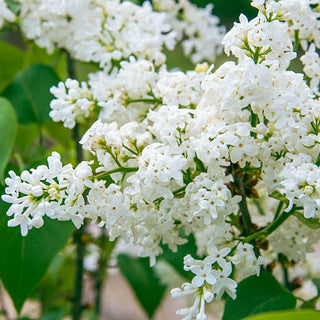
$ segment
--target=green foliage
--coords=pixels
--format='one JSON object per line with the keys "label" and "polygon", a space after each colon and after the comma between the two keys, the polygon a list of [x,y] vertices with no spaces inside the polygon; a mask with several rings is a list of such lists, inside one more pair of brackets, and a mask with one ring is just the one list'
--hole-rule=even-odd
{"label": "green foliage", "polygon": [[20,154],[24,154],[29,147],[33,144],[34,140],[38,138],[39,140],[39,128],[37,124],[35,123],[30,123],[26,124],[20,125],[19,124],[17,134],[17,138],[15,144],[15,146],[17,150]]}
{"label": "green foliage", "polygon": [[72,137],[72,132],[64,127],[63,127],[61,123],[56,123],[50,120],[45,122],[40,129],[37,123],[20,124],[18,127],[15,144],[15,151],[14,156],[20,167],[20,170],[27,168],[32,168],[42,164],[47,164],[47,158],[53,150],[58,152],[62,155],[64,163],[73,162],[75,157],[74,152],[75,146]]}
{"label": "green foliage", "polygon": [[272,312],[255,316],[249,317],[242,320],[319,320],[320,318],[320,313],[319,311],[311,310],[296,310],[292,311],[288,311]]}
{"label": "green foliage", "polygon": [[312,279],[312,281],[315,285],[317,287],[318,295],[320,295],[320,278],[314,278],[316,279]]}
{"label": "green foliage", "polygon": [[59,309],[55,310],[52,310],[48,312],[47,312],[39,319],[42,320],[53,320],[62,319],[64,315],[64,311]]}
{"label": "green foliage", "polygon": [[[24,43],[17,23],[11,31],[1,30],[1,39],[6,39],[17,46],[0,41],[0,92],[4,97],[0,99],[1,152],[0,157],[0,180],[3,181],[5,169],[17,165],[21,170],[47,163],[46,156],[54,150],[62,154],[62,162],[75,164],[76,154],[75,146],[78,142],[73,132],[63,127],[61,123],[53,123],[49,118],[50,102],[53,98],[49,91],[52,86],[56,86],[60,80],[66,78],[70,70],[74,69],[68,76],[76,74],[77,80],[87,80],[89,72],[99,71],[97,63],[73,61],[64,50],[56,50],[53,54],[49,54],[31,41]],[[28,296],[36,299],[40,302],[43,312],[39,320],[52,320],[61,319],[70,314],[70,305],[77,300],[73,298],[76,277],[75,260],[76,250],[61,253],[61,249],[67,244],[74,229],[72,223],[53,220],[46,218],[44,226],[40,229],[32,229],[26,238],[21,236],[19,228],[7,228],[9,218],[5,215],[10,205],[0,200],[0,278],[19,313]],[[236,300],[227,298],[223,320],[280,320],[284,319],[301,320],[311,320],[320,319],[320,312],[307,309],[315,307],[320,295],[320,279],[312,279],[318,290],[318,294],[312,299],[303,303],[300,310],[280,311],[296,308],[296,299],[292,293],[284,289],[270,273],[262,271],[260,277],[253,276],[242,281],[238,284]],[[162,301],[166,288],[160,282],[154,271],[149,265],[149,258],[139,259],[121,254],[118,258],[119,268],[130,284],[147,315],[151,318]],[[214,4],[213,14],[220,18],[220,23],[230,29],[235,21],[239,21],[239,16],[242,12],[250,19],[256,15],[257,10],[250,6],[250,0],[191,0],[195,5],[203,7],[209,4]],[[166,244],[162,245],[163,253],[159,259],[163,259],[189,282],[195,275],[184,270],[183,258],[188,254],[198,259],[195,240],[191,233],[185,244],[178,247],[176,252],[172,252]],[[178,68],[184,71],[195,68],[190,59],[184,56],[182,48],[179,44],[174,51],[165,50],[168,69]],[[95,288],[99,296],[98,280],[101,285],[106,276],[105,271],[114,243],[109,247],[96,241],[101,253],[100,260],[105,262],[100,265],[97,275],[93,274],[91,280],[97,281]],[[293,211],[296,218],[311,229],[318,229],[320,225],[319,219],[306,219],[301,212]],[[281,201],[278,213],[281,217],[281,205],[288,205],[288,199],[276,190],[270,196]],[[9,8],[18,14],[22,4],[14,0],[5,0]],[[254,50],[248,46],[247,51],[255,58],[265,54],[259,46]],[[202,162],[195,157],[196,169],[199,173],[207,171]],[[320,131],[319,119],[311,123],[313,133],[317,135]],[[92,319],[98,317],[91,305],[84,317]],[[81,136],[91,124],[93,118],[78,128]],[[230,215],[233,226],[239,226],[239,215]],[[251,237],[252,243],[265,238],[267,234],[262,231],[258,237]],[[225,61],[226,56],[222,55],[215,62],[215,69]],[[95,243],[92,239],[83,237],[82,250],[90,242]],[[108,184],[113,181],[109,173],[105,178]],[[145,0],[130,0],[141,5]],[[174,195],[185,193],[184,188]],[[21,315],[20,320],[30,319]],[[251,126],[257,125],[253,118]],[[186,183],[192,182],[192,176]],[[253,230],[257,235],[260,230]],[[279,158],[284,155],[280,151]],[[316,163],[320,163],[320,155]],[[70,63],[75,67],[70,69]],[[1,194],[4,187],[0,187]],[[11,27],[9,22],[6,27]]]}
{"label": "green foliage", "polygon": [[18,2],[14,0],[5,0],[6,3],[8,7],[9,8],[15,13],[17,14],[19,11],[21,7],[21,3]]}
{"label": "green foliage", "polygon": [[270,197],[281,201],[287,205],[289,204],[289,202],[287,198],[278,191],[277,190],[273,192],[269,195]]}
{"label": "green foliage", "polygon": [[50,66],[61,79],[65,79],[67,76],[66,67],[67,69],[67,63],[66,54],[62,54],[62,51],[56,50],[51,54],[47,53],[46,49],[38,47],[37,45],[30,41],[24,55],[24,65],[26,66],[34,64],[40,64]]}
{"label": "green foliage", "polygon": [[68,312],[71,305],[65,302],[71,299],[69,298],[73,295],[75,276],[74,252],[68,252],[68,250],[64,250],[64,251],[56,255],[53,259],[45,275],[33,291],[31,297],[40,301],[42,308],[45,312],[42,319],[62,319]]}
{"label": "green foliage", "polygon": [[155,274],[153,269],[150,267],[148,258],[135,258],[125,255],[118,255],[118,265],[122,273],[126,278],[130,284],[134,291],[137,297],[150,319],[159,305],[161,301],[166,288],[161,284],[159,280]]}
{"label": "green foliage", "polygon": [[23,51],[14,46],[8,43],[4,42],[0,42],[0,92],[9,84],[14,77],[17,72],[22,68],[23,64]]}
{"label": "green foliage", "polygon": [[49,91],[51,87],[58,84],[59,80],[53,69],[45,65],[35,64],[24,69],[17,74],[9,86],[4,90],[3,94],[13,105],[16,111],[19,123],[24,124],[36,122],[40,125],[49,119],[50,103],[53,97]]}
{"label": "green foliage", "polygon": [[298,220],[304,224],[311,229],[319,229],[320,227],[320,223],[319,219],[313,218],[305,218],[303,214],[299,212],[295,211],[293,214],[294,216],[298,218]]}
{"label": "green foliage", "polygon": [[293,294],[283,288],[275,278],[268,272],[262,271],[259,277],[253,276],[245,279],[238,284],[237,293],[237,298],[233,301],[229,296],[226,302],[223,320],[239,320],[251,315],[264,312],[292,309],[296,307],[296,299]]}
{"label": "green foliage", "polygon": [[311,299],[307,301],[304,301],[302,305],[301,306],[302,309],[315,309],[320,296],[320,278],[315,278],[311,280],[316,287],[317,289],[317,295]]}
{"label": "green foliage", "polygon": [[18,312],[20,311],[24,302],[34,288],[44,275],[50,263],[55,255],[59,252],[69,239],[74,229],[74,227],[71,222],[59,222],[49,219],[45,219],[45,224],[41,229],[37,230],[34,229],[29,232],[28,237],[22,237],[19,228],[8,228],[7,225],[8,218],[5,213],[10,205],[1,201],[0,204],[0,262],[0,276],[1,280],[11,297]]}
{"label": "green foliage", "polygon": [[187,279],[191,281],[194,275],[190,272],[184,270],[184,265],[183,260],[186,255],[189,254],[194,258],[198,258],[196,253],[197,249],[195,242],[194,236],[191,234],[188,238],[186,243],[182,245],[178,246],[178,248],[176,252],[174,252],[168,248],[167,244],[163,246],[163,253],[160,257],[165,260],[182,276]]}
{"label": "green foliage", "polygon": [[193,64],[189,58],[184,55],[182,47],[179,45],[177,45],[174,51],[166,50],[165,51],[166,59],[166,63],[168,70],[170,70],[176,68],[178,64],[180,70],[184,71],[191,70],[194,68]]}
{"label": "green foliage", "polygon": [[72,131],[71,131],[63,126],[62,123],[52,122],[54,121],[49,121],[45,123],[45,126],[44,130],[59,143],[61,143],[65,148],[69,148],[72,143]]}
{"label": "green foliage", "polygon": [[17,118],[13,107],[9,101],[4,98],[0,98],[0,143],[1,147],[0,160],[0,180],[2,183],[4,176],[4,172],[10,156],[15,140],[17,128]]}
{"label": "green foliage", "polygon": [[222,25],[227,25],[228,29],[232,27],[234,21],[239,21],[239,15],[242,13],[246,15],[250,19],[256,16],[257,10],[250,5],[251,1],[249,0],[229,0],[226,5],[226,0],[190,0],[198,6],[203,7],[209,4],[213,4],[214,6],[213,10],[213,14],[219,17]]}

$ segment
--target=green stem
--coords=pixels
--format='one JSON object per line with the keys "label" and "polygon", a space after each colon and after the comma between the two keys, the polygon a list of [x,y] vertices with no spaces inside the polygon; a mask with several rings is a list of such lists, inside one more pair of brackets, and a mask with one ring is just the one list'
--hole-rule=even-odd
{"label": "green stem", "polygon": [[266,215],[260,203],[259,199],[257,199],[253,198],[252,200],[256,207],[259,212],[260,215],[264,216]]}
{"label": "green stem", "polygon": [[288,212],[283,211],[281,215],[280,215],[269,225],[265,228],[255,233],[248,236],[242,240],[242,241],[246,243],[250,242],[256,238],[261,237],[266,237],[272,233],[274,231],[287,219],[291,216],[296,209],[296,208],[294,205],[293,208]]}
{"label": "green stem", "polygon": [[118,166],[118,167],[122,167],[122,166],[117,157],[113,152],[111,147],[110,146],[106,146],[105,149],[110,155],[115,162]]}
{"label": "green stem", "polygon": [[75,69],[75,65],[74,61],[71,56],[69,52],[68,51],[64,51],[66,52],[67,60],[67,74],[69,78],[74,79],[76,75]]}
{"label": "green stem", "polygon": [[[75,277],[74,290],[72,310],[72,320],[80,320],[82,311],[82,304],[83,278],[83,266],[85,251],[85,245],[83,241],[83,237],[85,230],[85,223],[73,234],[73,240],[76,246],[76,262],[75,260],[76,268],[76,273]],[[76,148],[76,157],[77,165],[83,161],[83,151],[81,145],[79,144],[80,138],[79,130],[79,126],[80,125],[76,124],[73,130],[73,137],[75,142]],[[69,53],[66,51],[67,57],[67,72],[69,78],[75,78],[75,67],[74,62]]]}
{"label": "green stem", "polygon": [[38,128],[39,142],[39,146],[43,148],[44,146],[43,137],[41,124],[40,126],[39,124]]}
{"label": "green stem", "polygon": [[101,305],[101,301],[102,287],[105,280],[107,276],[107,266],[108,262],[110,259],[111,254],[116,244],[117,240],[117,239],[113,241],[110,241],[107,235],[105,230],[103,230],[103,233],[100,239],[99,248],[100,246],[101,252],[101,253],[99,261],[99,266],[96,275],[96,280],[95,287],[96,291],[95,308],[95,318],[99,320]]}
{"label": "green stem", "polygon": [[291,291],[291,285],[289,279],[288,268],[283,264],[282,263],[282,268],[284,281],[284,285],[287,290]]}
{"label": "green stem", "polygon": [[123,145],[124,148],[130,152],[137,156],[140,154],[135,151],[131,149],[125,145]]}
{"label": "green stem", "polygon": [[13,159],[14,159],[18,166],[20,171],[21,171],[25,168],[23,160],[20,154],[21,153],[15,152],[13,155]]}
{"label": "green stem", "polygon": [[240,209],[241,213],[241,218],[244,230],[243,229],[243,233],[245,236],[250,234],[250,230],[251,220],[250,215],[247,204],[245,192],[242,196],[242,199],[239,204]]}
{"label": "green stem", "polygon": [[72,311],[72,320],[81,320],[82,307],[81,302],[82,298],[83,280],[83,263],[85,250],[85,246],[82,239],[86,225],[82,225],[79,230],[74,233],[74,242],[76,246],[76,271],[74,291]]}
{"label": "green stem", "polygon": [[284,203],[281,201],[280,201],[277,208],[273,221],[277,219],[280,214],[281,211]]}
{"label": "green stem", "polygon": [[299,30],[295,30],[294,34],[295,36],[293,51],[296,52],[297,52],[299,44]]}
{"label": "green stem", "polygon": [[95,176],[96,179],[101,180],[102,180],[108,176],[109,176],[114,173],[120,172],[127,173],[139,171],[137,170],[140,168],[136,167],[126,167],[120,166],[120,167],[110,170],[106,172],[104,172]]}
{"label": "green stem", "polygon": [[133,144],[135,148],[137,155],[141,154],[140,153],[140,151],[137,145],[136,141],[134,141]]}
{"label": "green stem", "polygon": [[[74,242],[76,246],[76,273],[75,280],[73,301],[72,320],[80,320],[82,311],[82,294],[83,288],[82,284],[83,278],[83,272],[84,272],[83,268],[85,249],[85,245],[82,240],[85,230],[85,222],[78,231],[76,231],[74,235]],[[74,139],[76,144],[76,156],[78,165],[83,159],[83,154],[81,146],[78,142],[79,140],[79,128],[77,123],[73,131],[74,135]]]}
{"label": "green stem", "polygon": [[82,147],[79,142],[80,140],[79,128],[79,124],[76,124],[74,128],[73,129],[73,136],[76,146],[76,156],[77,164],[81,163],[83,160],[83,151]]}
{"label": "green stem", "polygon": [[153,98],[155,99],[128,99],[126,102],[126,104],[141,102],[150,103],[154,103],[161,104],[163,100],[159,99]]}
{"label": "green stem", "polygon": [[260,55],[261,47],[256,47],[255,50],[253,57],[254,63],[257,64],[258,64],[259,59]]}
{"label": "green stem", "polygon": [[181,192],[185,191],[186,187],[186,185],[182,187],[173,191],[173,193],[172,191],[173,195],[175,195]]}
{"label": "green stem", "polygon": [[243,176],[239,176],[236,172],[236,170],[232,164],[232,175],[234,179],[234,183],[235,183],[242,197],[241,201],[239,202],[240,216],[241,221],[243,228],[243,235],[246,236],[250,235],[250,227],[252,223],[251,220],[250,214],[248,208],[245,189],[243,181]]}

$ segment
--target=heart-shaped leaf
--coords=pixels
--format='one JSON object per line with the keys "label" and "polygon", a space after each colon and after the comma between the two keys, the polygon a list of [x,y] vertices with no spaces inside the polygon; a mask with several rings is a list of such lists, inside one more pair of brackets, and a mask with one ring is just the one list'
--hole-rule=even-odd
{"label": "heart-shaped leaf", "polygon": [[17,129],[17,118],[13,107],[10,102],[6,99],[0,97],[0,143],[1,147],[0,158],[0,181],[3,182],[4,171],[9,159],[15,140]]}
{"label": "heart-shaped leaf", "polygon": [[26,237],[21,236],[19,227],[9,228],[7,225],[8,218],[6,214],[9,204],[0,201],[0,272],[0,276],[1,280],[12,299],[16,309],[19,313],[25,300],[44,275],[50,264],[53,258],[65,245],[74,230],[74,226],[69,222],[62,222],[46,218],[43,228],[30,230]]}
{"label": "heart-shaped leaf", "polygon": [[35,122],[40,124],[49,119],[50,102],[53,98],[49,90],[60,81],[58,77],[53,70],[53,69],[47,66],[39,64],[34,64],[19,72],[15,77],[8,87],[4,90],[3,94],[13,105],[17,114],[19,123],[23,124]]}
{"label": "heart-shaped leaf", "polygon": [[288,311],[272,312],[264,314],[254,316],[243,319],[244,320],[319,320],[320,318],[320,311],[310,310],[294,310],[292,311]]}
{"label": "heart-shaped leaf", "polygon": [[239,320],[251,315],[264,312],[291,309],[295,308],[296,304],[296,299],[293,294],[283,288],[272,274],[263,270],[259,277],[253,276],[245,279],[238,284],[237,293],[237,297],[234,301],[229,297],[226,302],[223,320]]}
{"label": "heart-shaped leaf", "polygon": [[189,254],[194,258],[199,258],[196,253],[197,249],[195,242],[194,235],[190,234],[187,239],[186,243],[182,245],[179,245],[176,252],[171,251],[166,244],[162,246],[163,250],[163,254],[160,257],[170,264],[180,275],[187,279],[191,281],[193,279],[194,275],[190,272],[184,270],[184,257],[188,254]]}
{"label": "heart-shaped leaf", "polygon": [[23,59],[24,55],[22,51],[18,48],[12,45],[5,42],[0,42],[0,92],[11,82],[17,72],[22,68],[23,64]]}
{"label": "heart-shaped leaf", "polygon": [[130,284],[142,306],[147,313],[150,318],[151,318],[161,301],[166,288],[161,284],[159,280],[155,274],[153,269],[150,267],[148,258],[135,258],[125,255],[118,255],[118,265],[122,273],[126,278]]}

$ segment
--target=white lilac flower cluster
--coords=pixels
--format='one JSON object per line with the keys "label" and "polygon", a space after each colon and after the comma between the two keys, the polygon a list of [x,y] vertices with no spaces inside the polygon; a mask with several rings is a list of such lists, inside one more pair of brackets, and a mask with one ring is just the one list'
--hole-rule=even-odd
{"label": "white lilac flower cluster", "polygon": [[261,16],[263,15],[269,21],[278,20],[282,22],[286,22],[292,41],[299,37],[301,46],[306,50],[309,42],[314,42],[318,48],[320,45],[320,36],[318,31],[320,26],[319,15],[320,17],[319,8],[319,1],[315,0],[283,0],[279,1],[269,0],[253,0],[251,5],[258,9]]}
{"label": "white lilac flower cluster", "polygon": [[[38,228],[43,225],[43,216],[47,216],[53,219],[64,220],[71,220],[79,228],[83,222],[80,208],[84,205],[83,193],[87,188],[91,188],[95,185],[89,180],[92,175],[91,168],[87,162],[82,162],[74,169],[70,164],[63,166],[58,153],[54,152],[48,159],[48,166],[42,165],[30,171],[23,171],[20,177],[16,175],[13,171],[9,172],[10,177],[5,180],[7,185],[6,192],[8,194],[2,196],[3,200],[12,204],[6,215],[13,216],[7,225],[14,226],[20,225],[22,235],[25,236],[28,232],[28,230],[34,227]],[[65,211],[61,216],[61,210]]]}
{"label": "white lilac flower cluster", "polygon": [[95,101],[93,99],[93,95],[89,89],[87,83],[83,82],[79,85],[79,82],[76,80],[68,79],[64,82],[66,83],[60,82],[57,87],[52,87],[50,92],[59,99],[52,100],[50,104],[51,110],[49,114],[53,121],[57,122],[62,121],[65,127],[72,129],[76,123],[76,119],[83,117],[90,117],[90,111],[93,112],[96,105]]}
{"label": "white lilac flower cluster", "polygon": [[[186,241],[185,236],[191,233],[195,236],[198,252],[202,259],[186,255],[183,267],[194,274],[193,280],[172,291],[174,298],[190,294],[195,296],[195,303],[189,308],[177,311],[186,320],[206,320],[205,304],[222,297],[225,292],[232,298],[236,297],[237,282],[232,278],[233,270],[237,270],[242,278],[259,273],[264,262],[263,249],[269,240],[272,252],[285,254],[292,260],[303,259],[305,253],[319,237],[319,230],[307,228],[304,224],[310,221],[318,226],[320,213],[320,101],[314,94],[316,86],[301,74],[288,70],[291,62],[296,56],[294,49],[301,35],[309,34],[305,41],[317,43],[314,25],[315,8],[309,0],[299,2],[306,15],[297,15],[289,0],[274,1],[253,1],[260,10],[257,17],[250,21],[243,15],[223,40],[226,53],[235,55],[239,61],[227,61],[216,70],[212,67],[206,72],[169,72],[164,65],[158,70],[150,60],[131,57],[120,63],[120,68],[107,73],[105,69],[90,75],[87,84],[70,79],[51,89],[55,97],[51,104],[51,116],[56,121],[63,121],[66,127],[72,128],[80,117],[89,117],[96,112],[98,118],[84,135],[79,143],[96,159],[95,165],[85,161],[74,168],[70,165],[63,166],[57,152],[48,158],[48,165],[22,173],[20,177],[11,172],[3,200],[13,203],[7,214],[13,216],[8,225],[20,225],[22,234],[26,235],[29,229],[43,225],[43,216],[61,220],[71,220],[78,228],[86,218],[107,229],[111,239],[121,236],[141,249],[140,256],[149,257],[152,266],[163,250],[161,245],[166,243],[173,252]],[[258,198],[262,190],[267,200],[279,201],[277,212],[267,212],[271,218],[268,224],[256,225],[251,221],[247,198]],[[176,5],[171,1],[156,1],[156,5],[168,10]],[[65,0],[59,8],[52,4],[54,10],[69,10],[77,14]],[[116,29],[121,16],[106,23]],[[103,9],[102,0],[95,19],[101,24],[99,13]],[[38,39],[51,39],[40,32]],[[142,9],[149,13],[150,6],[146,5]],[[129,4],[113,2],[115,6]],[[34,12],[30,8],[25,17]],[[84,32],[83,39],[90,37]],[[88,5],[93,3],[88,0],[84,4]],[[102,38],[106,29],[101,29]],[[290,241],[295,247],[287,246]],[[134,42],[135,37],[127,39]]]}
{"label": "white lilac flower cluster", "polygon": [[118,61],[128,58],[132,54],[139,58],[147,58],[158,65],[164,63],[165,57],[161,51],[164,45],[171,50],[175,44],[175,34],[165,20],[165,14],[152,11],[151,3],[147,2],[141,7],[129,1],[111,0],[104,1],[98,0],[65,1],[58,3],[56,1],[38,0],[36,1],[21,1],[21,11],[20,15],[22,18],[21,27],[27,38],[34,40],[41,47],[45,47],[50,53],[57,47],[65,49],[76,59],[87,62],[91,61],[99,63],[100,67],[110,68],[113,60]]}
{"label": "white lilac flower cluster", "polygon": [[[67,79],[65,83],[60,82],[58,87],[52,87],[51,92],[56,98],[51,103],[51,110],[50,115],[54,121],[62,121],[67,128],[73,128],[83,117],[88,118],[95,112],[99,112],[99,118],[104,121],[115,121],[119,124],[124,124],[130,121],[142,121],[146,116],[150,109],[154,110],[162,104],[194,108],[199,102],[202,94],[200,84],[204,77],[204,72],[189,71],[185,73],[179,71],[173,72],[168,72],[165,66],[160,67],[160,71],[156,71],[154,65],[150,62],[146,60],[136,60],[132,55],[128,61],[121,62],[119,71],[108,74],[104,72],[100,71],[90,74],[88,83],[82,82],[80,85],[77,80]],[[164,131],[166,126],[162,126]]]}
{"label": "white lilac flower cluster", "polygon": [[6,21],[10,22],[14,22],[16,18],[15,14],[8,8],[6,3],[5,0],[0,0],[0,29],[3,27]]}
{"label": "white lilac flower cluster", "polygon": [[[67,50],[75,59],[88,62],[92,61],[109,70],[115,62],[128,59],[132,54],[138,59],[146,59],[158,66],[165,62],[166,57],[163,51],[164,47],[172,51],[176,44],[184,36],[188,37],[182,43],[185,49],[185,53],[195,61],[207,59],[211,61],[222,51],[221,40],[225,33],[224,28],[218,25],[219,19],[211,14],[211,6],[205,10],[198,8],[187,1],[182,1],[182,5],[175,8],[175,12],[179,11],[181,6],[185,12],[184,23],[180,22],[178,17],[163,9],[154,12],[150,2],[145,1],[142,6],[137,5],[130,1],[110,0],[69,0],[56,2],[51,0],[38,0],[34,1],[19,1],[21,5],[20,17],[22,30],[28,39],[32,39],[40,46],[51,52],[57,47]],[[208,40],[212,44],[210,48],[207,44]],[[198,21],[203,22],[199,26]]]}
{"label": "white lilac flower cluster", "polygon": [[[257,8],[267,21],[279,21],[286,22],[286,26],[288,35],[292,40],[301,45],[301,49],[306,52],[300,58],[304,66],[303,70],[305,74],[309,79],[311,88],[318,97],[319,95],[319,87],[318,89],[320,79],[319,72],[319,57],[316,49],[320,49],[320,35],[318,31],[320,27],[320,22],[319,1],[307,0],[302,1],[298,0],[283,0],[279,1],[267,0],[252,0],[252,5]],[[275,37],[276,33],[271,36]]]}
{"label": "white lilac flower cluster", "polygon": [[277,231],[277,233],[271,234],[268,239],[271,251],[284,254],[288,259],[290,261],[298,262],[299,261],[305,261],[307,253],[310,253],[314,251],[313,245],[318,241],[319,237],[319,232],[310,232],[310,228],[300,222],[294,217],[291,217],[281,225]]}
{"label": "white lilac flower cluster", "polygon": [[203,61],[215,61],[215,59],[222,51],[221,42],[225,34],[225,30],[224,26],[219,26],[219,18],[212,15],[213,4],[209,4],[204,8],[199,8],[186,0],[155,0],[153,3],[154,8],[159,11],[167,13],[167,20],[170,25],[177,34],[177,38],[181,43],[185,54],[190,57],[194,63],[199,63]]}
{"label": "white lilac flower cluster", "polygon": [[184,283],[181,288],[171,289],[171,294],[173,298],[177,298],[191,294],[196,296],[194,304],[189,308],[179,309],[177,314],[184,316],[184,320],[190,320],[195,318],[198,320],[203,320],[207,319],[205,312],[205,303],[210,303],[214,298],[220,300],[223,294],[226,293],[235,300],[236,294],[237,282],[230,278],[232,271],[232,265],[246,272],[245,277],[255,274],[259,276],[260,270],[260,266],[265,262],[261,256],[257,259],[254,253],[252,245],[240,243],[236,246],[234,256],[229,259],[233,262],[229,262],[224,258],[228,256],[231,250],[228,246],[219,250],[214,246],[208,248],[209,255],[203,260],[197,260],[188,255],[184,259],[184,269],[191,272],[195,275],[191,283]]}

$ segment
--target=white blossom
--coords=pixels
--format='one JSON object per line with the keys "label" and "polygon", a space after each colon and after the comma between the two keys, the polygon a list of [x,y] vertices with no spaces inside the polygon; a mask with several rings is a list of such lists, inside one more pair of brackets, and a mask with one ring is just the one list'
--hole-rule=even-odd
{"label": "white blossom", "polygon": [[8,8],[6,3],[5,0],[1,0],[0,3],[0,29],[1,29],[6,21],[10,22],[14,22],[16,18],[15,14]]}
{"label": "white blossom", "polygon": [[88,62],[90,61],[97,62],[102,67],[111,68],[113,60],[119,61],[127,58],[132,54],[142,59],[147,57],[157,65],[162,64],[165,60],[165,56],[162,52],[163,47],[174,48],[176,34],[170,30],[170,26],[166,22],[166,14],[152,11],[151,5],[146,1],[141,7],[129,1],[122,2],[118,1],[82,0],[75,3],[66,1],[60,4],[54,4],[50,1],[38,0],[33,2],[21,1],[22,30],[29,39],[33,39],[39,46],[44,47],[51,53],[56,46],[68,50],[76,59]]}
{"label": "white blossom", "polygon": [[78,80],[67,79],[65,83],[61,82],[58,85],[58,87],[53,87],[49,90],[55,97],[57,99],[52,100],[50,104],[51,110],[49,114],[52,119],[57,122],[62,121],[65,127],[71,129],[75,126],[77,118],[81,117],[88,117],[90,113],[95,108],[95,102],[89,89],[86,83],[82,82],[80,88]]}
{"label": "white blossom", "polygon": [[221,41],[225,33],[225,29],[223,26],[219,26],[219,18],[212,14],[213,5],[209,4],[204,8],[200,8],[186,0],[173,1],[169,0],[157,0],[153,2],[155,10],[164,11],[167,15],[166,20],[177,34],[177,38],[181,41],[184,52],[195,63],[206,61],[214,61],[215,59],[222,51]]}
{"label": "white blossom", "polygon": [[[243,14],[223,39],[225,53],[236,55],[237,61],[227,61],[217,68],[203,64],[191,71],[167,70],[163,47],[172,49],[179,40],[185,52],[195,63],[214,58],[221,52],[220,42],[224,33],[216,18],[211,15],[212,6],[201,9],[185,0],[159,0],[139,6],[129,1],[94,0],[66,1],[21,1],[21,27],[26,37],[49,51],[59,48],[66,50],[77,60],[96,63],[100,69],[88,75],[88,82],[69,79],[52,87],[51,118],[69,128],[84,122],[91,125],[79,141],[91,161],[83,161],[74,168],[71,164],[63,165],[59,154],[54,152],[48,158],[48,164],[16,174],[12,170],[5,180],[6,188],[2,199],[12,205],[7,212],[10,227],[19,226],[23,237],[33,228],[42,228],[45,216],[63,221],[71,220],[78,229],[87,220],[105,229],[111,241],[119,237],[139,248],[138,256],[149,257],[152,267],[163,252],[164,245],[174,252],[193,235],[196,243],[198,257],[187,254],[184,258],[184,269],[193,275],[193,280],[170,292],[174,298],[190,295],[195,297],[191,307],[177,310],[184,320],[207,320],[205,305],[214,299],[219,301],[225,293],[235,300],[238,279],[260,274],[261,267],[271,258],[260,248],[268,244],[272,259],[280,253],[292,261],[305,260],[305,252],[310,252],[319,235],[306,225],[318,223],[320,207],[320,118],[319,81],[319,5],[315,1],[255,0],[251,4],[260,10],[257,17],[249,21]],[[291,62],[295,58],[298,44],[306,51],[300,58],[304,65],[304,74],[291,71]],[[249,212],[255,211],[251,221],[245,217],[247,203]],[[283,225],[277,225],[283,219]]]}

